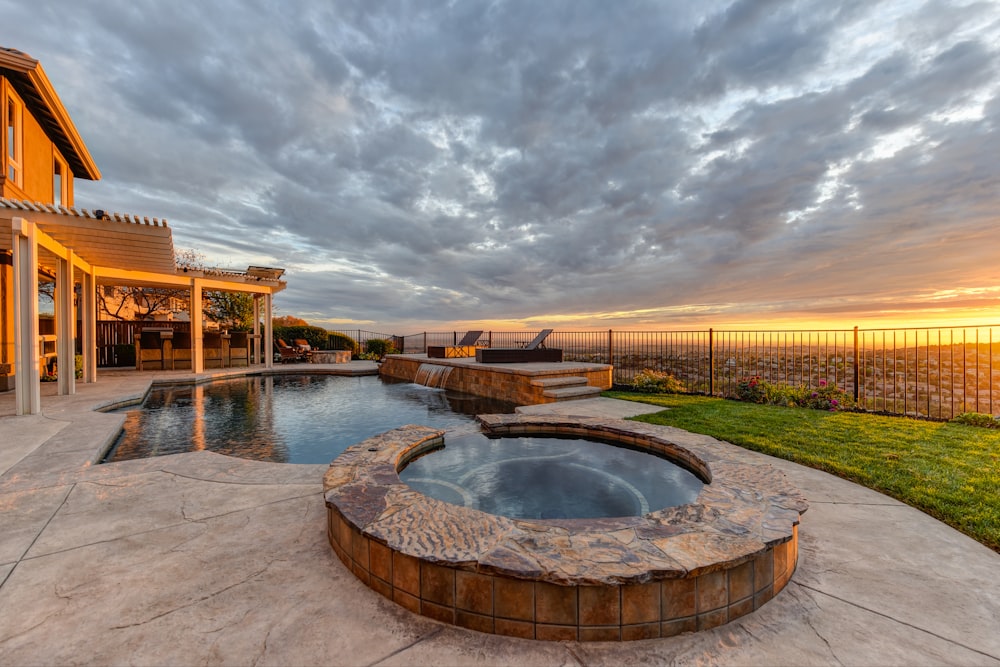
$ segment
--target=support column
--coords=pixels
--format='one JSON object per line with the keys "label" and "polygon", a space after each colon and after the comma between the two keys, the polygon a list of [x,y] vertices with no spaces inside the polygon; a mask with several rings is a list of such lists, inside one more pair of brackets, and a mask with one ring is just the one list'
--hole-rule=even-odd
{"label": "support column", "polygon": [[191,338],[192,343],[191,356],[192,373],[199,374],[204,371],[203,346],[203,334],[202,285],[201,280],[195,278],[192,282],[190,316]]}
{"label": "support column", "polygon": [[[12,252],[0,251],[0,364],[11,364],[10,382],[13,382],[14,347],[13,260]],[[0,392],[12,388],[7,383],[7,376],[0,376]]]}
{"label": "support column", "polygon": [[12,222],[14,279],[13,278],[14,308],[15,409],[16,415],[39,414],[41,409],[39,358],[38,295],[38,249],[34,224],[22,218],[14,218]]}
{"label": "support column", "polygon": [[261,302],[260,304],[261,295],[255,293],[253,296],[253,326],[252,349],[254,362],[259,365],[262,361],[261,356],[261,325],[260,321],[261,309]]}
{"label": "support column", "polygon": [[89,271],[83,272],[80,307],[82,311],[81,323],[82,329],[83,379],[84,383],[95,383],[97,379],[97,352],[96,348],[97,340],[96,324],[97,320],[96,289],[96,278],[92,266]]}
{"label": "support column", "polygon": [[67,249],[66,256],[57,259],[57,268],[55,296],[57,365],[58,369],[57,389],[59,395],[75,395],[75,316],[73,304],[73,251]]}
{"label": "support column", "polygon": [[264,305],[264,338],[262,346],[262,351],[265,368],[273,368],[273,319],[272,305],[273,297],[271,293],[267,293],[263,295]]}

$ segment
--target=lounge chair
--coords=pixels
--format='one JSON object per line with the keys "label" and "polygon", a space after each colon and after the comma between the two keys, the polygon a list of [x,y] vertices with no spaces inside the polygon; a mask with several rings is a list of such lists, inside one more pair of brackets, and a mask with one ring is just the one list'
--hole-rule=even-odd
{"label": "lounge chair", "polygon": [[304,352],[295,347],[290,346],[288,343],[281,339],[276,339],[274,343],[276,352],[276,360],[285,363],[304,361],[306,357]]}
{"label": "lounge chair", "polygon": [[427,346],[427,356],[430,358],[456,358],[475,357],[477,348],[476,344],[484,331],[468,331],[463,338],[454,345],[450,346]]}
{"label": "lounge chair", "polygon": [[294,339],[294,347],[307,358],[311,356],[312,350],[310,343],[304,339]]}
{"label": "lounge chair", "polygon": [[475,353],[477,362],[484,363],[514,363],[537,362],[563,362],[563,351],[559,349],[548,349],[544,347],[544,340],[552,333],[552,329],[545,329],[523,348],[485,348],[477,349]]}

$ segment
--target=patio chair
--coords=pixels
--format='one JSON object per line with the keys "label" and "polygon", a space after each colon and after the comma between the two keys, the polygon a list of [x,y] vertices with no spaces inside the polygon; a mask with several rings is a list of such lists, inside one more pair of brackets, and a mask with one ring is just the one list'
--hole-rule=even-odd
{"label": "patio chair", "polygon": [[206,368],[209,361],[218,361],[221,368],[225,366],[225,361],[223,345],[223,337],[221,333],[213,332],[207,332],[203,334],[203,354]]}
{"label": "patio chair", "polygon": [[467,332],[464,337],[453,346],[427,346],[427,356],[430,358],[458,358],[475,357],[477,348],[476,344],[484,331],[480,330]]}
{"label": "patio chair", "polygon": [[476,350],[476,361],[482,363],[514,363],[537,362],[563,362],[563,351],[559,349],[548,349],[544,347],[544,340],[552,333],[552,329],[544,329],[535,338],[522,348],[481,348]]}
{"label": "patio chair", "polygon": [[140,333],[134,334],[136,366],[136,370],[143,370],[143,364],[153,361],[159,362],[161,371],[166,369],[166,356],[165,343],[171,333],[167,329],[155,328],[143,328]]}
{"label": "patio chair", "polygon": [[187,362],[193,367],[191,363],[192,347],[192,338],[190,332],[182,331],[175,331],[170,341],[170,355],[171,369],[174,370],[178,360]]}
{"label": "patio chair", "polygon": [[250,339],[248,331],[230,332],[228,351],[229,367],[233,366],[234,353],[241,359],[245,359],[247,367],[250,365]]}

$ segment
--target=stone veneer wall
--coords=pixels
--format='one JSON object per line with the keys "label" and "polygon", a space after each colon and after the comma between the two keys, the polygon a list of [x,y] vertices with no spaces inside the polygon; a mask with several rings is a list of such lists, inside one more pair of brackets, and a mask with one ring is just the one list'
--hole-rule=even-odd
{"label": "stone veneer wall", "polygon": [[[621,519],[526,521],[493,516],[423,496],[400,482],[396,472],[406,461],[440,444],[442,432],[412,425],[372,438],[349,449],[334,461],[324,480],[328,511],[328,540],[340,560],[367,586],[414,613],[481,632],[545,640],[610,641],[657,638],[717,627],[758,609],[786,586],[798,561],[798,517],[807,507],[804,499],[771,466],[749,465],[745,476],[731,466],[734,462],[707,450],[687,452],[688,460],[715,468],[715,487],[694,504]],[[546,423],[543,416],[489,415],[485,428],[497,432],[579,433],[582,429],[602,438],[630,433],[631,444],[665,451],[685,448],[650,435],[651,426],[572,418]],[[752,490],[741,487],[741,480],[761,486]]]}
{"label": "stone veneer wall", "polygon": [[368,587],[410,611],[446,623],[482,632],[530,639],[588,641],[623,641],[665,637],[717,627],[758,609],[784,588],[796,567],[798,550],[797,525],[791,539],[769,548],[752,559],[734,567],[692,577],[634,584],[578,586],[520,579],[450,564],[440,564],[410,556],[362,533],[333,508],[328,513],[328,538],[340,561]]}
{"label": "stone veneer wall", "polygon": [[557,400],[543,395],[545,387],[541,385],[533,385],[531,381],[564,377],[582,377],[587,379],[588,385],[606,390],[612,387],[612,366],[600,364],[574,364],[570,362],[546,364],[557,368],[524,369],[523,365],[510,366],[476,364],[474,360],[429,359],[423,356],[390,355],[381,363],[380,374],[389,377],[413,382],[421,365],[428,364],[452,367],[451,372],[443,389],[503,400],[521,405],[529,405],[553,402]]}

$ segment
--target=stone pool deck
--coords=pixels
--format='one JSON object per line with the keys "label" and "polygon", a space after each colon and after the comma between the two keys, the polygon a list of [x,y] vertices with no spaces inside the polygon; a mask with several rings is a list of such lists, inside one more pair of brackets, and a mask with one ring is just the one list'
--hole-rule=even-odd
{"label": "stone pool deck", "polygon": [[[97,466],[90,462],[117,430],[122,416],[91,412],[93,406],[144,393],[154,373],[99,374],[98,384],[80,385],[74,397],[43,396],[43,415],[13,418],[12,397],[0,394],[0,665],[100,664],[173,665],[611,665],[634,664],[807,665],[1000,665],[1000,555],[920,512],[877,493],[817,471],[763,456],[803,491],[811,506],[799,528],[800,565],[786,589],[762,608],[722,627],[672,638],[621,643],[544,642],[487,635],[444,625],[404,610],[368,589],[339,562],[327,543],[322,481],[326,466],[255,463],[203,452]],[[520,409],[616,418],[650,407],[608,399],[590,399]]]}

